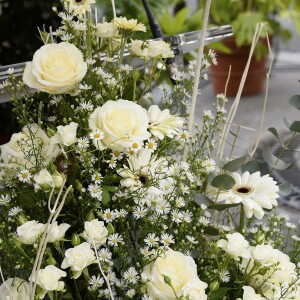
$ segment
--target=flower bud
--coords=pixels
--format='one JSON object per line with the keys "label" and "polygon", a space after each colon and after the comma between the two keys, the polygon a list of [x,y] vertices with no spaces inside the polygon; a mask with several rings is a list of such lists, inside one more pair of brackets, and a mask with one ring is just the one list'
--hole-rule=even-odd
{"label": "flower bud", "polygon": [[162,274],[164,279],[164,281],[166,284],[171,286],[171,278],[167,276]]}
{"label": "flower bud", "polygon": [[79,235],[75,233],[72,234],[71,243],[74,247],[80,245],[81,243],[81,241]]}
{"label": "flower bud", "polygon": [[110,235],[114,233],[115,232],[115,228],[114,227],[110,222],[107,226],[108,234]]}
{"label": "flower bud", "polygon": [[91,210],[90,211],[87,216],[86,219],[86,221],[91,221],[95,219],[95,215],[94,214],[93,209]]}
{"label": "flower bud", "polygon": [[29,220],[23,215],[19,215],[18,217],[18,221],[19,225],[21,225],[27,222]]}
{"label": "flower bud", "polygon": [[219,282],[217,281],[213,281],[210,285],[210,291],[215,291],[219,289]]}

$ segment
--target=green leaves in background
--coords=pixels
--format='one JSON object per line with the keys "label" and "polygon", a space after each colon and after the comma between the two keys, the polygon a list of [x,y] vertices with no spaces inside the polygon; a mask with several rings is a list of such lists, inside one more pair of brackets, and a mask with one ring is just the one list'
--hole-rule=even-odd
{"label": "green leaves in background", "polygon": [[293,163],[286,163],[282,160],[274,155],[272,153],[269,147],[265,147],[262,152],[262,155],[265,161],[273,168],[279,170],[283,170],[291,168],[293,165]]}
{"label": "green leaves in background", "polygon": [[235,180],[231,176],[226,174],[221,174],[223,175],[218,175],[212,179],[214,180],[211,181],[211,185],[216,188],[228,190],[232,188],[235,184]]}

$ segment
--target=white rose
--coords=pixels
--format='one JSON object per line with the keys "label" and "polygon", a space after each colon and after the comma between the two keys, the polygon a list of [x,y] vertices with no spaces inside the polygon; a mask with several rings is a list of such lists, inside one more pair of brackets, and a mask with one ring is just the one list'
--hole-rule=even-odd
{"label": "white rose", "polygon": [[106,241],[108,233],[108,231],[104,225],[104,222],[96,219],[93,219],[95,220],[85,222],[84,227],[85,229],[82,235],[86,240],[88,242],[93,245],[92,240],[93,239],[95,244],[98,245],[103,245]]}
{"label": "white rose", "polygon": [[276,263],[276,258],[274,255],[274,248],[269,245],[258,245],[254,247],[252,251],[252,256],[254,260],[258,262],[264,266],[270,266]]}
{"label": "white rose", "polygon": [[17,228],[17,238],[21,243],[26,244],[34,244],[39,236],[44,232],[45,226],[46,225],[36,222],[38,221],[33,220],[32,221],[28,221]]}
{"label": "white rose", "polygon": [[[183,286],[187,285],[190,280],[196,280],[200,283],[203,288],[208,286],[200,280],[197,275],[197,267],[193,259],[189,256],[187,256],[180,252],[169,249],[159,257],[153,262],[145,266],[141,275],[142,279],[145,284],[145,288],[148,294],[152,296],[156,299],[165,300],[174,300],[175,296],[173,290],[169,285],[165,283],[164,276],[169,277],[172,285],[176,293],[179,295]],[[205,300],[204,296],[205,292],[198,291]],[[190,292],[194,295],[195,291],[191,288]],[[194,281],[190,282],[193,283]]]}
{"label": "white rose", "polygon": [[[6,144],[0,146],[1,152],[0,158],[6,163],[10,163],[14,166],[18,167],[22,166],[26,169],[30,169],[39,165],[47,166],[51,160],[55,158],[59,155],[60,151],[57,145],[50,144],[50,140],[44,131],[36,124],[29,124],[24,126],[21,132],[13,134],[10,141]],[[39,153],[38,157],[34,154]]]}
{"label": "white rose", "polygon": [[241,257],[246,258],[250,258],[250,254],[249,245],[248,241],[245,240],[244,236],[239,233],[235,233],[231,234],[226,234],[227,240],[222,239],[217,242],[217,246],[220,248],[224,249],[227,253],[231,255],[237,260]]}
{"label": "white rose", "polygon": [[108,23],[109,22],[104,22],[102,23],[98,23],[96,26],[96,36],[103,38],[112,38],[117,36],[118,32],[117,26],[113,23],[112,22]]}
{"label": "white rose", "polygon": [[58,126],[57,128],[57,132],[51,139],[51,143],[56,144],[61,144],[67,146],[69,146],[73,144],[77,141],[77,137],[76,136],[78,124],[74,122],[72,122],[68,125],[64,126]]}
{"label": "white rose", "polygon": [[264,300],[267,298],[265,298],[260,295],[255,293],[255,291],[252,287],[248,286],[244,286],[243,289],[244,291],[243,296],[243,300]]}
{"label": "white rose", "polygon": [[184,297],[188,297],[189,300],[205,300],[207,299],[207,295],[205,293],[205,289],[206,289],[208,285],[207,284],[203,282],[197,277],[198,278],[193,278],[191,279],[182,287],[181,292]]}
{"label": "white rose", "polygon": [[131,146],[133,141],[142,141],[149,138],[151,134],[147,131],[148,125],[148,120],[147,111],[139,105],[127,100],[120,99],[116,101],[108,100],[103,106],[96,108],[89,118],[89,126],[91,130],[101,130],[106,135],[102,140],[94,141],[95,146],[101,150],[108,148],[117,151],[124,151]]}
{"label": "white rose", "polygon": [[25,281],[23,279],[19,278],[15,277],[17,278],[10,278],[5,281],[0,287],[0,300],[29,300],[29,284]]}
{"label": "white rose", "polygon": [[55,171],[52,176],[53,177],[54,185],[56,188],[60,188],[62,186],[65,179],[65,176],[57,171]]}
{"label": "white rose", "polygon": [[148,109],[149,125],[149,129],[152,134],[162,140],[165,136],[167,136],[171,138],[182,128],[184,123],[183,118],[173,115],[170,114],[169,109],[164,109],[162,112],[160,109],[157,105],[153,105]]}
{"label": "white rose", "polygon": [[73,278],[76,279],[80,276],[84,268],[96,262],[96,258],[93,251],[88,243],[84,242],[84,243],[69,249],[65,251],[65,257],[62,263],[61,267],[64,269],[69,267],[72,269],[73,273]]}
{"label": "white rose", "polygon": [[50,291],[62,291],[64,288],[64,283],[63,281],[59,281],[61,277],[65,277],[67,274],[66,272],[61,270],[53,265],[49,265],[44,268],[45,269],[40,269],[37,274],[37,278],[36,281],[39,286],[43,289],[43,291],[39,296],[40,299],[43,299],[47,292]]}
{"label": "white rose", "polygon": [[54,222],[54,223],[50,225],[48,232],[48,243],[54,243],[54,242],[63,240],[66,232],[70,227],[70,225],[66,223],[63,223],[59,225],[58,226],[57,221]]}
{"label": "white rose", "polygon": [[36,192],[41,189],[45,188],[46,190],[51,188],[54,187],[55,183],[54,184],[54,179],[47,169],[42,169],[40,172],[34,175],[33,179],[35,182],[35,183],[34,187]]}
{"label": "white rose", "polygon": [[83,59],[83,55],[77,47],[67,42],[63,42],[58,44],[47,44],[43,46],[35,52],[32,62],[27,62],[23,76],[23,82],[30,87],[50,94],[57,94],[70,93],[83,78],[87,71],[87,64]]}

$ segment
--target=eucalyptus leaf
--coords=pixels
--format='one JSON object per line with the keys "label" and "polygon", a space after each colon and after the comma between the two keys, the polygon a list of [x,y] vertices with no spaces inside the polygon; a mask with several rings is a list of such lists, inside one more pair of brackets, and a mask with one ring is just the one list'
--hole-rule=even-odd
{"label": "eucalyptus leaf", "polygon": [[211,184],[213,187],[227,190],[231,189],[235,184],[235,180],[231,176],[226,174],[221,174],[223,175],[218,175],[212,179]]}
{"label": "eucalyptus leaf", "polygon": [[292,191],[292,187],[290,183],[289,182],[285,182],[279,185],[279,194],[283,196],[288,196]]}
{"label": "eucalyptus leaf", "polygon": [[203,229],[205,233],[211,236],[215,236],[219,235],[219,230],[212,226],[205,226],[207,227],[203,227],[205,228]]}
{"label": "eucalyptus leaf", "polygon": [[283,170],[291,168],[293,165],[293,163],[288,163],[288,164],[283,161],[275,156],[276,155],[273,155],[269,147],[265,147],[263,150],[262,155],[265,161],[273,168],[279,170]]}
{"label": "eucalyptus leaf", "polygon": [[244,165],[242,169],[244,173],[245,172],[247,171],[251,174],[260,171],[258,172],[262,172],[262,168],[261,164],[257,161],[250,161],[245,165]]}
{"label": "eucalyptus leaf", "polygon": [[296,132],[300,133],[300,121],[294,121],[290,126],[290,130]]}
{"label": "eucalyptus leaf", "polygon": [[194,198],[193,199],[195,203],[197,203],[200,207],[203,204],[207,206],[209,206],[213,204],[213,203],[209,198],[202,194],[198,193],[194,196]]}
{"label": "eucalyptus leaf", "polygon": [[227,171],[234,172],[238,170],[242,165],[245,162],[246,158],[247,157],[241,157],[230,161],[223,166],[223,169]]}
{"label": "eucalyptus leaf", "polygon": [[230,288],[226,287],[222,287],[218,289],[218,290],[210,292],[208,296],[208,300],[216,300],[223,299],[226,295]]}
{"label": "eucalyptus leaf", "polygon": [[284,118],[284,122],[288,129],[290,129],[291,124],[286,118],[285,116]]}
{"label": "eucalyptus leaf", "polygon": [[223,211],[224,210],[232,207],[236,207],[242,205],[239,203],[236,203],[232,204],[213,204],[207,207],[210,209],[214,209],[219,211]]}
{"label": "eucalyptus leaf", "polygon": [[289,101],[290,105],[291,105],[296,108],[300,110],[300,95],[295,95],[291,97]]}
{"label": "eucalyptus leaf", "polygon": [[268,131],[272,133],[277,139],[282,147],[284,147],[284,145],[280,137],[276,128],[272,127],[271,127],[267,129],[269,130]]}

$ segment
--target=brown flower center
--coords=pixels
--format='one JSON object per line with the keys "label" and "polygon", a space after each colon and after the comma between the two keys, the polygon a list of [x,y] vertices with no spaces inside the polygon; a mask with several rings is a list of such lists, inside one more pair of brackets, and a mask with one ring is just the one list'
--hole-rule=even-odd
{"label": "brown flower center", "polygon": [[253,187],[249,186],[237,186],[233,188],[233,192],[241,196],[246,196],[250,194],[254,191]]}
{"label": "brown flower center", "polygon": [[139,175],[138,178],[139,180],[143,185],[147,183],[149,179],[148,178],[146,175]]}

